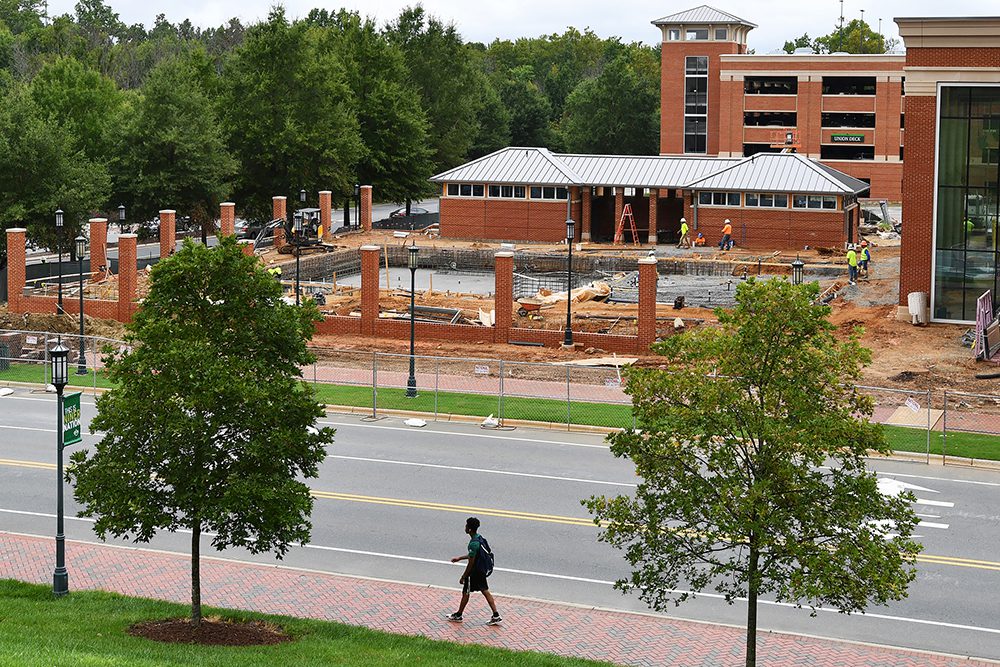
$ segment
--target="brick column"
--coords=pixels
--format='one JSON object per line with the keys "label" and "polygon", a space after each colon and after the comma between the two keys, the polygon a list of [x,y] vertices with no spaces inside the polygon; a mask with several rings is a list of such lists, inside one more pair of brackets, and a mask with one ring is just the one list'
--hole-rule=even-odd
{"label": "brick column", "polygon": [[507,343],[512,325],[513,297],[513,253],[508,251],[502,251],[495,254],[495,263],[494,267],[495,277],[494,305],[495,313],[494,343]]}
{"label": "brick column", "polygon": [[380,246],[366,245],[360,248],[361,254],[361,309],[362,317],[361,334],[371,336],[375,334],[375,325],[378,318],[379,306]]}
{"label": "brick column", "polygon": [[134,304],[137,294],[137,238],[135,234],[121,234],[119,238],[118,250],[119,254],[118,275],[118,303],[117,308],[119,321],[126,322],[130,320],[134,310]]}
{"label": "brick column", "polygon": [[372,185],[362,185],[360,188],[360,209],[359,213],[361,226],[366,233],[372,231]]}
{"label": "brick column", "polygon": [[174,249],[176,244],[176,211],[172,210],[161,210],[159,215],[160,219],[159,228],[160,254],[161,259],[169,256]]}
{"label": "brick column", "polygon": [[[286,205],[286,197],[282,196],[276,196],[272,198],[272,220],[287,220]],[[283,227],[279,227],[274,230],[274,247],[276,250],[286,245],[285,233]]]}
{"label": "brick column", "polygon": [[582,214],[581,219],[582,225],[581,242],[589,242],[591,239],[591,188],[588,186],[583,189],[582,204]]}
{"label": "brick column", "polygon": [[327,190],[319,191],[319,197],[320,219],[323,231],[323,235],[324,239],[331,239],[333,230],[332,227],[332,192]]}
{"label": "brick column", "polygon": [[242,239],[238,242],[244,255],[250,256],[254,255],[255,249],[255,244],[254,240],[250,239]]}
{"label": "brick column", "polygon": [[[615,212],[612,230],[617,230],[617,227],[622,217],[624,205],[624,188],[616,185],[615,190]],[[624,233],[622,239],[624,243]]]}
{"label": "brick column", "polygon": [[638,336],[638,353],[647,353],[650,345],[656,340],[656,298],[657,276],[657,259],[650,257],[638,260],[639,270]]}
{"label": "brick column", "polygon": [[6,232],[8,304],[10,312],[20,313],[23,293],[26,282],[26,228],[8,228]]}
{"label": "brick column", "polygon": [[220,236],[231,236],[235,235],[235,203],[229,202],[220,203]]}
{"label": "brick column", "polygon": [[654,245],[658,244],[657,231],[657,216],[658,190],[654,188],[650,189],[649,200],[649,218],[648,243]]}
{"label": "brick column", "polygon": [[[92,280],[100,280],[106,277],[108,270],[107,253],[106,249],[107,243],[107,218],[90,218],[89,223],[90,271]],[[103,272],[100,267],[104,267]]]}

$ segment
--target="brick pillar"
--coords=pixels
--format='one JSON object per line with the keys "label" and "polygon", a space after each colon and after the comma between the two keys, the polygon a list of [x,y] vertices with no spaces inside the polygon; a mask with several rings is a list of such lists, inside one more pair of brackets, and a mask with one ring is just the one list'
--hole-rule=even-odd
{"label": "brick pillar", "polygon": [[8,228],[6,232],[8,304],[10,312],[20,313],[23,291],[26,284],[26,228]]}
{"label": "brick pillar", "polygon": [[639,269],[638,337],[638,353],[646,353],[656,337],[656,299],[657,277],[657,259],[650,257],[638,259]]}
{"label": "brick pillar", "polygon": [[176,242],[176,211],[172,210],[160,210],[159,234],[160,246],[160,259],[165,258],[169,256],[175,248]]}
{"label": "brick pillar", "polygon": [[[285,221],[287,219],[286,206],[286,197],[282,196],[276,196],[272,198],[272,219]],[[283,227],[279,227],[274,230],[274,247],[276,250],[286,245],[285,233]]]}
{"label": "brick pillar", "polygon": [[512,325],[513,297],[513,253],[508,251],[502,251],[495,254],[495,263],[494,267],[495,277],[494,305],[495,313],[494,343],[507,343]]}
{"label": "brick pillar", "polygon": [[235,203],[229,202],[220,203],[220,236],[231,236],[235,235]]}
{"label": "brick pillar", "polygon": [[250,256],[254,255],[255,248],[255,244],[254,240],[250,239],[242,239],[238,242],[244,255]]}
{"label": "brick pillar", "polygon": [[129,322],[134,310],[134,304],[137,294],[137,238],[135,234],[121,234],[119,238],[118,253],[119,251],[118,278],[119,285],[118,292],[118,321]]}
{"label": "brick pillar", "polygon": [[332,192],[327,190],[319,191],[319,197],[320,219],[323,231],[323,235],[324,239],[331,239],[333,230],[332,227]]}
{"label": "brick pillar", "polygon": [[[96,280],[102,280],[107,274],[108,270],[107,253],[106,249],[107,243],[107,218],[91,218],[89,221],[89,235],[90,265],[91,279]],[[104,267],[103,271],[100,267]]]}
{"label": "brick pillar", "polygon": [[[617,230],[617,227],[622,217],[624,205],[624,188],[619,186],[615,187],[615,211],[613,225],[613,229]],[[623,242],[624,240],[624,234],[623,236]]]}
{"label": "brick pillar", "polygon": [[361,254],[361,311],[362,315],[361,334],[370,336],[375,335],[375,325],[378,318],[379,308],[380,246],[366,245],[360,248]]}
{"label": "brick pillar", "polygon": [[657,231],[657,216],[658,190],[654,188],[650,189],[649,200],[649,218],[648,243],[654,245],[658,244]]}
{"label": "brick pillar", "polygon": [[372,228],[372,185],[362,185],[360,188],[360,223],[364,231],[370,232]]}
{"label": "brick pillar", "polygon": [[589,242],[591,239],[591,187],[584,187],[582,199],[582,214],[581,219],[582,225],[581,242]]}

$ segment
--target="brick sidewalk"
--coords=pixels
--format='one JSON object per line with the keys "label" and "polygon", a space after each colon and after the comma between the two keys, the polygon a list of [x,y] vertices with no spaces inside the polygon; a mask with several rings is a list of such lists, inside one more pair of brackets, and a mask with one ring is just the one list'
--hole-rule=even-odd
{"label": "brick sidewalk", "polygon": [[[737,628],[673,620],[654,616],[605,611],[498,596],[498,603],[506,621],[499,627],[484,626],[489,612],[480,595],[473,599],[464,625],[448,623],[443,616],[457,605],[458,591],[310,572],[281,567],[230,562],[203,557],[201,574],[203,603],[207,605],[340,622],[390,632],[464,643],[475,643],[516,650],[538,651],[632,665],[702,667],[743,664],[745,632]],[[188,557],[141,549],[129,549],[67,541],[67,560],[71,590],[102,589],[127,595],[190,603]],[[989,663],[819,639],[761,632],[758,636],[758,661],[769,667],[800,665],[823,666],[909,667],[984,666]],[[0,577],[42,584],[51,584],[53,540],[0,532]]]}

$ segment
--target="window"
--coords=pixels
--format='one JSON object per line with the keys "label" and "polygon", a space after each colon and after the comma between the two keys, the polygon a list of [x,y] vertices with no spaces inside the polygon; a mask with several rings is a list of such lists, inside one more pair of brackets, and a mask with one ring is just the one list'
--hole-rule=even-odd
{"label": "window", "polygon": [[788,208],[788,194],[760,193],[748,193],[745,194],[745,205],[749,207]]}
{"label": "window", "polygon": [[689,117],[685,117],[684,149],[685,153],[707,153],[707,122],[705,118]]}
{"label": "window", "polygon": [[459,196],[459,185],[454,183],[449,183],[447,186],[447,192],[448,196]]}
{"label": "window", "polygon": [[522,198],[522,199],[526,197],[526,190],[525,186],[514,186],[514,197],[517,198]]}
{"label": "window", "polygon": [[854,144],[843,144],[829,145],[823,144],[821,147],[820,156],[821,160],[874,160],[874,147]]}
{"label": "window", "polygon": [[697,40],[699,41],[704,40],[708,40],[709,33],[708,29],[688,29],[686,32],[686,40],[691,41]]}
{"label": "window", "polygon": [[794,112],[745,112],[744,117],[744,126],[767,127],[796,127],[797,114]]}
{"label": "window", "polygon": [[500,186],[490,185],[488,188],[488,196],[492,198],[497,197],[502,197],[501,193],[502,187]]}
{"label": "window", "polygon": [[542,188],[538,186],[533,186],[530,188],[531,198],[534,199],[542,199]]}
{"label": "window", "polygon": [[868,77],[833,76],[825,76],[822,81],[822,95],[875,95],[876,89],[876,77]]}
{"label": "window", "polygon": [[805,195],[797,194],[793,196],[793,208],[800,208],[832,210],[837,210],[837,197],[826,195]]}
{"label": "window", "polygon": [[902,161],[904,160],[904,147],[900,145],[899,152],[899,160]]}
{"label": "window", "polygon": [[712,206],[718,206],[739,207],[741,198],[739,192],[699,192],[699,205]]}
{"label": "window", "polygon": [[448,196],[471,197],[483,197],[486,189],[484,185],[480,184],[461,184],[449,183],[447,187]]}
{"label": "window", "polygon": [[484,185],[480,184],[472,185],[473,193],[473,197],[483,197],[484,195],[485,189]]}
{"label": "window", "polygon": [[707,77],[703,76],[687,76],[685,83],[686,88],[685,99],[685,113],[689,115],[707,115]]}
{"label": "window", "polygon": [[531,186],[530,191],[531,199],[552,200],[566,200],[568,197],[568,188],[551,186]]}
{"label": "window", "polygon": [[901,113],[900,116],[900,127],[901,129],[905,129],[905,113]]}
{"label": "window", "polygon": [[707,75],[708,71],[708,56],[690,56],[685,58],[685,73],[689,75],[694,74]]}
{"label": "window", "polygon": [[827,112],[821,114],[821,123],[823,128],[875,128],[875,113],[851,113]]}
{"label": "window", "polygon": [[822,196],[822,208],[826,210],[836,210],[837,206],[837,200],[836,196]]}
{"label": "window", "polygon": [[467,197],[472,195],[472,184],[460,184],[460,188],[459,195]]}
{"label": "window", "polygon": [[668,29],[668,41],[680,41],[680,29]]}
{"label": "window", "polygon": [[708,56],[688,56],[685,60],[685,105],[684,128],[684,153],[707,153],[708,62]]}
{"label": "window", "polygon": [[728,30],[725,28],[717,28],[715,31],[715,40],[728,40]]}
{"label": "window", "polygon": [[492,198],[524,198],[525,194],[525,186],[497,185],[490,185],[488,189],[488,196]]}
{"label": "window", "polygon": [[744,80],[744,90],[745,94],[772,94],[793,95],[797,94],[797,77],[746,77]]}

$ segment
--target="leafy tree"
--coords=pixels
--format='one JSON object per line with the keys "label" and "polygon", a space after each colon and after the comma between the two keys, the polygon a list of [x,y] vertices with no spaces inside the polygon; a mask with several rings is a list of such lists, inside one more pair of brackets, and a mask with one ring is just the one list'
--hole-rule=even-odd
{"label": "leafy tree", "polygon": [[221,129],[203,83],[204,76],[200,66],[208,61],[203,53],[184,56],[175,56],[161,62],[150,72],[122,140],[122,151],[126,156],[121,162],[117,180],[122,200],[128,204],[135,220],[150,220],[163,207],[175,208],[190,216],[194,223],[203,225],[215,220],[216,205],[228,196],[236,165],[226,149]]}
{"label": "leafy tree", "polygon": [[647,73],[643,74],[634,67],[627,53],[623,53],[610,63],[598,77],[582,81],[567,100],[565,113],[560,126],[567,150],[574,152],[621,154],[656,154],[658,149],[659,123],[659,82]]}
{"label": "leafy tree", "polygon": [[786,41],[782,47],[785,52],[790,54],[799,48],[809,48],[815,50],[814,44],[807,32],[794,40]]}
{"label": "leafy tree", "polygon": [[533,82],[534,74],[530,66],[521,66],[510,72],[510,77],[499,87],[499,95],[510,116],[509,125],[512,144],[518,146],[547,146],[551,143],[549,121],[551,114],[551,107],[547,99]]}
{"label": "leafy tree", "polygon": [[41,26],[46,4],[44,0],[0,0],[0,20],[15,34],[27,32]]}
{"label": "leafy tree", "polygon": [[504,105],[498,93],[492,84],[487,80],[481,91],[481,105],[477,113],[477,119],[478,129],[475,141],[469,150],[468,158],[477,158],[508,146],[512,145],[510,126],[511,115]]}
{"label": "leafy tree", "polygon": [[862,365],[870,361],[870,352],[858,345],[857,334],[839,343],[827,318],[829,307],[816,304],[817,285],[795,286],[775,278],[766,282],[749,281],[739,286],[733,312],[717,311],[721,326],[670,337],[653,348],[668,360],[668,370],[640,368],[629,370],[626,381],[640,428],[610,435],[613,454],[632,460],[642,480],[633,496],[593,497],[585,502],[598,522],[606,522],[600,538],[623,551],[633,573],[615,585],[623,590],[638,590],[641,598],[659,611],[711,586],[729,601],[748,599],[746,665],[755,665],[758,597],[770,593],[779,601],[813,607],[831,604],[846,614],[903,597],[914,576],[913,559],[921,547],[910,539],[917,520],[909,505],[913,494],[889,497],[879,493],[875,474],[864,467],[867,451],[889,452],[882,426],[868,422],[874,403],[852,385]]}
{"label": "leafy tree", "polygon": [[363,152],[351,91],[345,81],[344,67],[334,53],[322,51],[310,34],[308,22],[288,23],[281,8],[273,9],[267,21],[248,28],[243,42],[225,64],[219,107],[231,151],[241,162],[235,195],[250,217],[269,220],[271,213],[271,196],[304,188],[312,192],[323,188],[344,192],[353,187],[356,166]]}
{"label": "leafy tree", "polygon": [[897,39],[888,39],[874,31],[867,23],[859,19],[853,19],[842,28],[836,28],[827,35],[816,38],[812,46],[816,53],[829,53],[841,51],[849,53],[873,53],[877,54],[889,52],[899,44]]}
{"label": "leafy tree", "polygon": [[312,426],[323,413],[310,388],[301,381],[300,366],[313,360],[306,346],[319,315],[311,301],[300,308],[283,303],[281,289],[255,258],[244,256],[233,238],[226,238],[212,250],[187,240],[179,252],[153,267],[148,296],[126,331],[131,350],[106,358],[108,373],[116,388],[99,397],[92,428],[105,433],[93,450],[74,451],[67,473],[83,516],[94,517],[96,534],[147,542],[159,531],[191,530],[192,623],[201,623],[200,548],[203,533],[214,533],[210,545],[219,550],[235,546],[257,553],[273,550],[280,559],[291,545],[309,540],[312,501],[308,486],[299,479],[316,478],[333,430]]}

